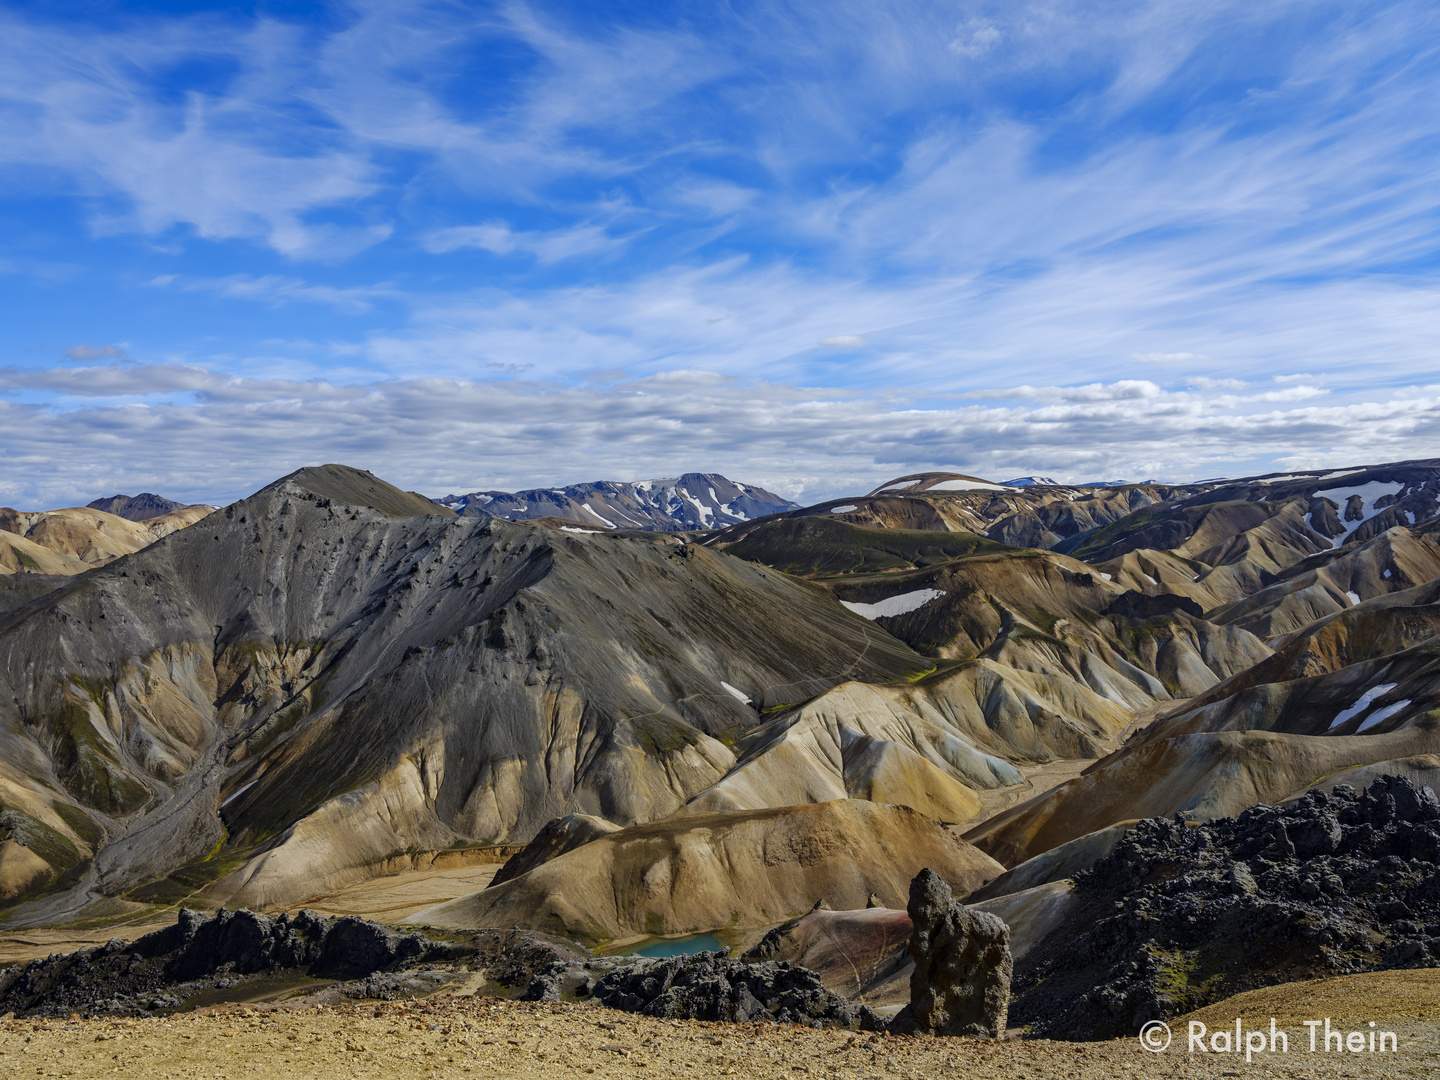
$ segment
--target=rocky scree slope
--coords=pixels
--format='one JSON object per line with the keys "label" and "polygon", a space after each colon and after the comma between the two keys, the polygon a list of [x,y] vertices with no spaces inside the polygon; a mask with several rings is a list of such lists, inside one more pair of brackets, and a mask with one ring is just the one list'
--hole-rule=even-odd
{"label": "rocky scree slope", "polygon": [[1050,1038],[1101,1039],[1133,1033],[1148,1020],[1174,1017],[1236,993],[1272,984],[1382,968],[1440,966],[1440,803],[1433,790],[1398,777],[1380,777],[1364,793],[1340,784],[1330,795],[1316,790],[1285,806],[1255,806],[1236,817],[1203,822],[1143,820],[1119,842],[1112,854],[1076,875],[1072,907],[1064,923],[1030,950],[1016,967],[1011,1017]]}
{"label": "rocky scree slope", "polygon": [[905,646],[811,587],[771,570],[691,545],[659,546],[460,516],[354,470],[333,466],[301,471],[119,562],[89,572],[11,610],[0,625],[0,796],[9,838],[0,843],[0,885],[11,902],[50,889],[51,897],[11,916],[41,921],[101,909],[112,900],[170,901],[207,885],[213,898],[253,904],[293,902],[365,877],[397,853],[529,839],[547,820],[577,811],[626,825],[663,816],[724,775],[735,760],[728,744],[756,721],[756,709],[807,698],[846,679],[905,679],[928,666]]}

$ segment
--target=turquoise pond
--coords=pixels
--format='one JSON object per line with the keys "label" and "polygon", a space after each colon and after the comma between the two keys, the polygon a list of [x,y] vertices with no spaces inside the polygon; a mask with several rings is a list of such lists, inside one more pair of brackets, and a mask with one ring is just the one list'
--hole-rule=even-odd
{"label": "turquoise pond", "polygon": [[653,940],[631,951],[630,955],[649,957],[664,957],[693,954],[703,951],[716,951],[724,948],[728,944],[712,933],[705,933],[682,938],[676,938]]}

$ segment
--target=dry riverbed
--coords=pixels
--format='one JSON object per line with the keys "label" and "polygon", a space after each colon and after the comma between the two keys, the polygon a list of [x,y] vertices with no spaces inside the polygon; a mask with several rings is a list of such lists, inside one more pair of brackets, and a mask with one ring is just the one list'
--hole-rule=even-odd
{"label": "dry riverbed", "polygon": [[[261,1076],[278,1080],[423,1077],[720,1077],[866,1080],[956,1075],[983,1080],[1084,1080],[1095,1078],[1270,1076],[1292,1078],[1440,1076],[1440,971],[1382,973],[1280,987],[1246,996],[1240,1012],[1248,1029],[1274,1013],[1288,1026],[1327,1010],[1335,1023],[1358,1027],[1375,1018],[1398,1033],[1398,1050],[1384,1054],[1312,1054],[1305,1051],[1304,1030],[1292,1025],[1290,1054],[1257,1054],[1249,1065],[1242,1054],[1187,1053],[1183,1046],[1186,1020],[1175,1021],[1176,1043],[1165,1053],[1149,1054],[1132,1038],[1099,1043],[908,1038],[780,1025],[742,1025],[649,1019],[586,1005],[525,1003],[447,996],[406,1003],[287,1007],[226,1006],[157,1020],[0,1021],[0,1076],[233,1080]],[[1233,1022],[1237,1011],[1222,1004],[1204,1012],[1212,1028]]]}

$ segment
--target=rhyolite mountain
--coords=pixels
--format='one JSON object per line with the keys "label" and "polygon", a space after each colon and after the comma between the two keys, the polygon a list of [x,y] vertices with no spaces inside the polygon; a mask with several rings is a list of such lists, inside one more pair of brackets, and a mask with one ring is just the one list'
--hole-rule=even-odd
{"label": "rhyolite mountain", "polygon": [[764,710],[803,700],[846,679],[905,680],[931,666],[901,642],[836,603],[827,592],[757,564],[688,544],[593,536],[488,518],[464,517],[354,470],[333,466],[302,470],[180,532],[12,608],[0,622],[0,795],[6,830],[0,870],[11,897],[50,888],[46,918],[89,910],[106,897],[158,898],[226,872],[230,892],[252,903],[309,897],[324,883],[366,874],[394,853],[527,839],[551,818],[580,810],[623,824],[663,817],[721,778],[734,762],[733,747]]}
{"label": "rhyolite mountain", "polygon": [[719,528],[798,507],[794,503],[761,488],[730,480],[718,474],[686,473],[676,478],[629,482],[596,481],[559,488],[538,488],[518,492],[484,491],[441,497],[438,502],[464,515],[501,517],[508,520],[567,519],[595,529],[686,531]]}
{"label": "rhyolite mountain", "polygon": [[181,506],[138,521],[91,506],[42,511],[23,511],[0,506],[0,575],[73,575],[142,549],[159,538],[183,528],[208,515],[214,508],[203,505]]}
{"label": "rhyolite mountain", "polygon": [[[1009,486],[955,473],[913,473],[859,496],[724,522],[735,493],[716,485],[707,532],[643,517],[619,522],[586,495],[573,518],[547,503],[515,522],[466,502],[459,512],[340,465],[301,471],[154,544],[69,578],[17,574],[0,588],[0,891],[21,924],[122,912],[141,902],[291,904],[439,850],[538,841],[495,896],[454,909],[514,920],[514,904],[544,895],[545,918],[598,939],[651,924],[693,930],[668,884],[725,861],[705,837],[744,834],[752,847],[802,844],[795,821],[869,820],[859,803],[909,807],[1039,884],[1103,856],[1105,830],[1150,815],[1224,816],[1289,798],[1335,773],[1423,775],[1440,753],[1440,461],[1421,461],[1182,485]],[[724,875],[707,870],[705,898],[727,895]],[[808,818],[780,811],[821,802],[836,809]],[[778,913],[770,908],[735,912],[736,926]],[[605,905],[625,891],[625,917]]]}

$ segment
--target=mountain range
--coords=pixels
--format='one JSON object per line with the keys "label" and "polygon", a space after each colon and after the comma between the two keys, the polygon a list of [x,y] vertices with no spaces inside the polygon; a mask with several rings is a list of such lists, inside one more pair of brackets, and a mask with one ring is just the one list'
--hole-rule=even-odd
{"label": "mountain range", "polygon": [[[814,890],[850,902],[860,895],[837,845],[863,820],[905,836],[989,881],[986,904],[1067,878],[1107,852],[1105,838],[1140,817],[1218,818],[1292,798],[1319,782],[1394,773],[1433,783],[1440,766],[1440,460],[1426,460],[1185,484],[1022,485],[935,471],[900,477],[865,494],[804,507],[706,473],[645,485],[593,485],[512,495],[514,521],[476,495],[433,501],[342,465],[307,468],[124,552],[91,545],[83,567],[11,574],[0,585],[0,893],[13,926],[109,917],[164,904],[285,906],[452,851],[536,844],[486,893],[416,918],[527,925],[598,944],[636,934],[769,926]],[[46,552],[44,517],[11,512],[8,541]],[[901,880],[878,846],[863,849],[868,882],[891,893]],[[903,822],[857,806],[908,807]]]}
{"label": "mountain range", "polygon": [[600,481],[559,488],[531,489],[519,492],[487,491],[441,497],[435,501],[465,516],[495,516],[507,520],[565,519],[593,529],[626,529],[680,531],[717,529],[798,506],[761,488],[736,482],[718,474],[687,473],[675,478],[625,483]]}

